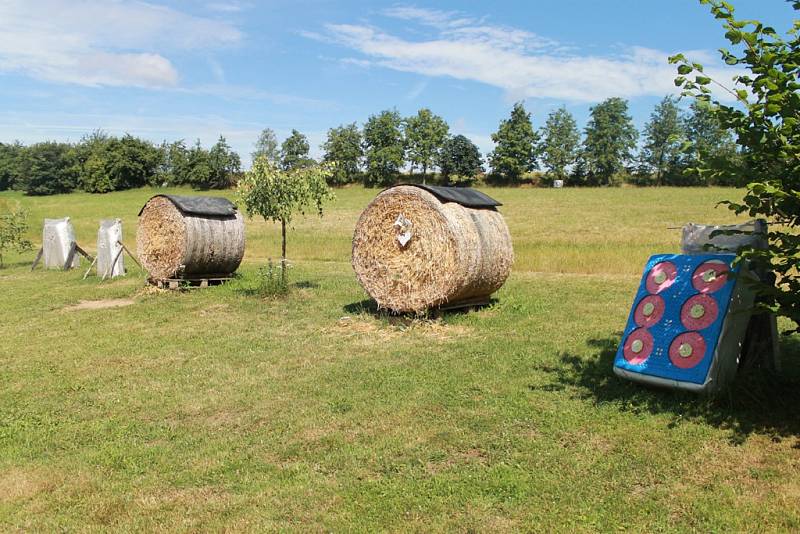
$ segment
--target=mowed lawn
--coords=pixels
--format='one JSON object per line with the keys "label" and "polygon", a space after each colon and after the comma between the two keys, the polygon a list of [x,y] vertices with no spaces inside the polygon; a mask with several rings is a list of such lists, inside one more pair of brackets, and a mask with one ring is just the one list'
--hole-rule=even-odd
{"label": "mowed lawn", "polygon": [[[247,221],[247,251],[240,278],[225,286],[184,292],[158,291],[145,287],[144,276],[126,257],[130,275],[104,283],[94,276],[81,280],[85,268],[68,272],[29,271],[33,253],[9,255],[0,282],[0,530],[245,531],[610,531],[797,531],[800,526],[800,339],[783,339],[785,376],[776,380],[755,371],[716,401],[633,385],[613,376],[612,361],[645,260],[652,254],[679,251],[680,226],[687,221],[728,223],[736,219],[716,201],[742,196],[732,189],[485,189],[503,203],[517,258],[511,277],[488,308],[426,319],[396,318],[374,313],[349,264],[350,240],[357,216],[377,191],[351,187],[340,191],[323,218],[298,218],[288,238],[293,292],[283,300],[264,300],[252,294],[257,268],[279,254],[278,227],[258,220]],[[0,200],[20,200],[31,212],[31,238],[38,248],[43,217],[72,216],[80,244],[93,253],[100,218],[121,217],[128,246],[135,247],[136,214],[155,189],[96,196],[83,194],[36,198],[3,192]],[[73,309],[81,301],[131,299],[132,305],[107,309]]]}

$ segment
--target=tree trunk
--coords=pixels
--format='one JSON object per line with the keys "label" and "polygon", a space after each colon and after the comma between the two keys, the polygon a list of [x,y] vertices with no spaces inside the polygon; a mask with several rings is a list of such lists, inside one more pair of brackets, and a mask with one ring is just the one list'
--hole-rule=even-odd
{"label": "tree trunk", "polygon": [[284,283],[286,279],[286,221],[281,219],[282,248],[281,249],[281,276]]}
{"label": "tree trunk", "polygon": [[427,169],[427,165],[425,164],[424,163],[422,167],[423,175],[423,185],[427,184],[426,183]]}

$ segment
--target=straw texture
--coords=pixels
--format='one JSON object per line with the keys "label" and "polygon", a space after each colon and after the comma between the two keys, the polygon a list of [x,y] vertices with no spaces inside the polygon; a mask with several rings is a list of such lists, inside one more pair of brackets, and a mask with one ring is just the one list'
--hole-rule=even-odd
{"label": "straw texture", "polygon": [[428,191],[412,186],[398,186],[383,191],[372,201],[359,218],[353,238],[352,264],[360,283],[381,308],[399,312],[421,312],[429,308],[486,298],[502,286],[509,274],[513,260],[513,250],[507,226],[500,212],[490,208],[468,208],[454,202],[443,203]]}
{"label": "straw texture", "polygon": [[225,275],[233,273],[238,267],[243,257],[245,243],[243,218],[238,212],[229,217],[188,215],[182,213],[167,197],[157,196],[150,199],[140,214],[137,235],[137,249],[138,255],[151,280],[199,277],[206,275]]}

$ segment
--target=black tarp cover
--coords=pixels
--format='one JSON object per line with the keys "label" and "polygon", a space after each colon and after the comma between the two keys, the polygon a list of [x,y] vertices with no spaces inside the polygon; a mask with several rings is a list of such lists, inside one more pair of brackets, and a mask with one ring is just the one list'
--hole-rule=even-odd
{"label": "black tarp cover", "polygon": [[403,184],[421,188],[429,192],[438,198],[441,202],[455,202],[466,207],[477,208],[491,208],[503,205],[502,204],[483,193],[474,189],[462,187],[450,187],[436,186],[417,184]]}
{"label": "black tarp cover", "polygon": [[[237,209],[235,205],[227,199],[220,197],[198,196],[166,195],[156,195],[151,198],[164,197],[170,200],[183,214],[188,215],[205,216],[226,217],[235,215]],[[139,213],[141,216],[144,206]]]}

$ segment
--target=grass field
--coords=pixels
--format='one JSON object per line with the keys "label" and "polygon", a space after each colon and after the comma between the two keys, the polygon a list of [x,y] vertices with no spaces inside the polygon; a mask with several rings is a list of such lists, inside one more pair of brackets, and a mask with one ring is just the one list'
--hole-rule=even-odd
{"label": "grass field", "polygon": [[[735,219],[716,201],[741,195],[733,189],[487,189],[502,202],[515,245],[515,270],[490,307],[425,321],[374,314],[349,265],[350,238],[357,215],[377,191],[354,188],[342,190],[323,218],[298,219],[289,237],[293,290],[285,300],[264,300],[252,295],[256,269],[279,254],[278,228],[258,220],[248,221],[246,258],[239,279],[225,286],[190,292],[161,292],[144,288],[144,274],[134,268],[129,277],[103,283],[80,272],[29,272],[33,254],[10,255],[0,277],[0,530],[94,530],[501,531],[797,531],[800,527],[800,339],[784,338],[786,377],[778,380],[755,374],[745,378],[724,398],[711,401],[684,394],[646,389],[617,379],[611,372],[612,360],[644,262],[652,253],[677,251],[683,222],[727,222]],[[93,252],[99,218],[122,217],[128,245],[134,245],[136,214],[153,189],[96,196],[82,194],[37,198],[1,193],[0,200],[18,200],[31,210],[31,239],[39,246],[42,217],[72,216],[80,243]],[[131,299],[131,305],[107,309],[74,309],[76,303],[103,299]]]}

